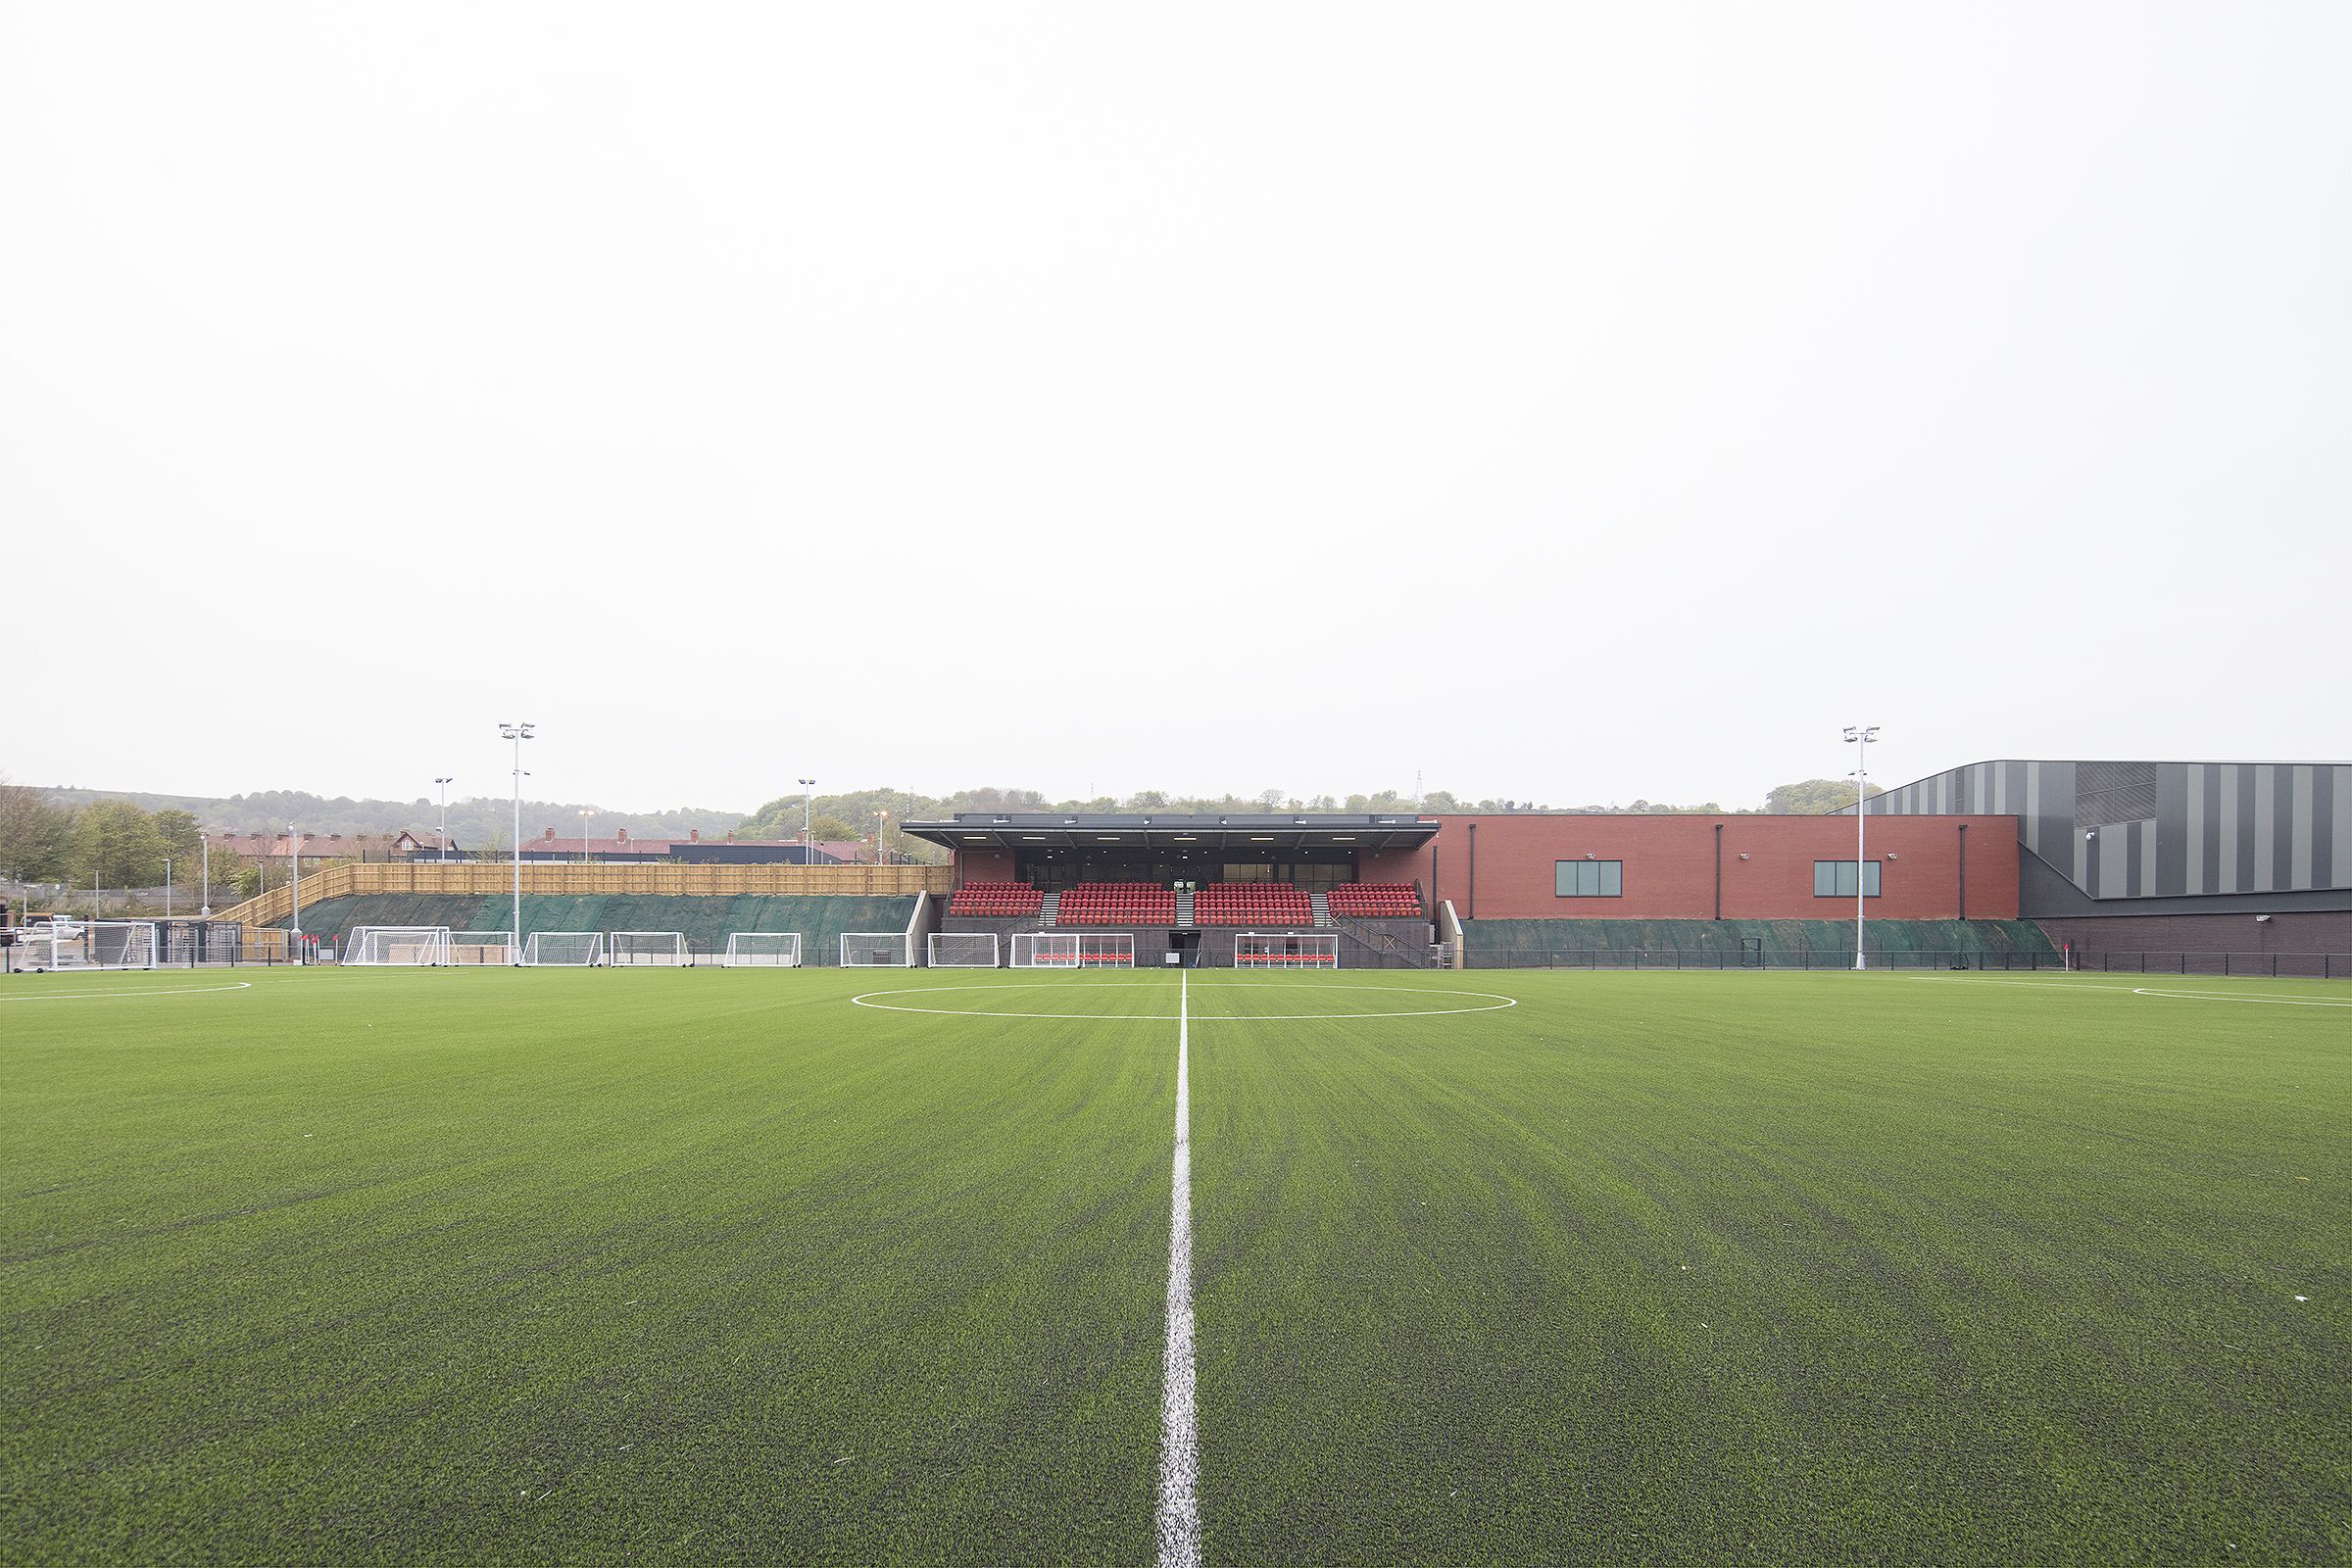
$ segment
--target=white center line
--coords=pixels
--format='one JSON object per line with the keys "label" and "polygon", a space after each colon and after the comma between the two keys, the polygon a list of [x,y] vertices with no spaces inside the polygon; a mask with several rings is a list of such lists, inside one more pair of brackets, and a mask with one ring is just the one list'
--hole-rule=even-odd
{"label": "white center line", "polygon": [[1199,1568],[1200,1548],[1197,1492],[1199,1459],[1192,1288],[1189,1137],[1189,983],[1180,972],[1179,1049],[1174,1139],[1170,1262],[1166,1305],[1166,1340],[1163,1362],[1162,1439],[1157,1502],[1158,1562],[1161,1568]]}

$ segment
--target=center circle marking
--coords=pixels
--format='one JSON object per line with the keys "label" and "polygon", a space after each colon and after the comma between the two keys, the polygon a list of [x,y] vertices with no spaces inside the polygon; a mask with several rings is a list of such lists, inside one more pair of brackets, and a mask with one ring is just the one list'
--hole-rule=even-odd
{"label": "center circle marking", "polygon": [[[1020,983],[906,988],[865,993],[851,999],[854,1004],[876,1009],[945,1016],[1084,1021],[1178,1021],[1178,1013],[1112,1013],[1004,1010],[982,1007],[929,1007],[877,999],[937,996],[960,992],[1139,990],[1142,986],[1120,982],[1027,982]],[[1334,1021],[1446,1016],[1497,1010],[1518,1005],[1517,999],[1492,993],[1410,986],[1346,986],[1332,989],[1349,992],[1383,992],[1435,997],[1479,999],[1479,1004],[1352,1012],[1226,1013],[1189,1012],[1191,1020],[1208,1022]]]}

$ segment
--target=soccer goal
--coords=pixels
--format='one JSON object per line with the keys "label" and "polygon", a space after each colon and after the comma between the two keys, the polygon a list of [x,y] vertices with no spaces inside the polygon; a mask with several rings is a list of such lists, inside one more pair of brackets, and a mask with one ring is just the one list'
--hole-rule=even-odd
{"label": "soccer goal", "polygon": [[1242,933],[1235,937],[1234,963],[1240,969],[1336,969],[1338,965],[1338,937],[1336,933]]}
{"label": "soccer goal", "polygon": [[692,959],[684,934],[677,931],[615,931],[609,934],[608,960],[611,966],[690,966]]}
{"label": "soccer goal", "polygon": [[1019,932],[1012,935],[1010,967],[1019,968],[1066,968],[1134,967],[1133,936],[1127,933]]}
{"label": "soccer goal", "polygon": [[547,931],[531,933],[525,944],[522,962],[526,966],[595,966],[605,962],[605,941],[603,933],[591,931],[581,932]]}
{"label": "soccer goal", "polygon": [[450,933],[447,962],[456,965],[509,965],[515,961],[515,946],[511,931],[458,931]]}
{"label": "soccer goal", "polygon": [[452,933],[447,927],[399,926],[355,926],[342,943],[340,961],[346,966],[367,965],[436,966],[448,963]]}
{"label": "soccer goal", "polygon": [[887,933],[844,933],[840,939],[840,964],[844,967],[892,966],[912,967],[913,950],[911,937],[904,932]]}
{"label": "soccer goal", "polygon": [[19,935],[15,945],[24,951],[25,967],[33,969],[121,968],[155,968],[157,960],[156,929],[153,922],[75,920],[58,920],[33,924]]}
{"label": "soccer goal", "polygon": [[999,936],[993,932],[939,932],[928,935],[928,966],[964,968],[981,967],[994,968],[999,966]]}
{"label": "soccer goal", "polygon": [[801,934],[797,932],[739,932],[730,934],[725,954],[721,961],[723,966],[753,966],[797,967],[801,965]]}
{"label": "soccer goal", "polygon": [[152,921],[88,921],[90,962],[100,968],[154,968],[157,960],[156,926]]}

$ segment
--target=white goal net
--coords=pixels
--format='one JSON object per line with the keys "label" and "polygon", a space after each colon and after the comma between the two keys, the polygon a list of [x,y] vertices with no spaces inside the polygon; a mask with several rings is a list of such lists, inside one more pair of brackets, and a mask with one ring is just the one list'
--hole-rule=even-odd
{"label": "white goal net", "polygon": [[447,962],[456,965],[509,965],[516,961],[517,954],[512,933],[504,930],[491,931],[459,931],[450,933]]}
{"label": "white goal net", "polygon": [[844,933],[840,939],[840,963],[842,967],[912,966],[912,940],[906,932],[888,933]]}
{"label": "white goal net", "polygon": [[155,968],[157,961],[156,928],[154,922],[83,920],[55,920],[26,927],[16,939],[19,960],[27,969],[121,968]]}
{"label": "white goal net", "polygon": [[547,931],[531,933],[526,941],[522,961],[525,966],[593,966],[602,964],[605,959],[604,935],[600,932],[575,932]]}
{"label": "white goal net", "polygon": [[797,932],[740,932],[730,933],[722,966],[754,966],[798,967],[801,963],[801,934]]}
{"label": "white goal net", "polygon": [[341,962],[346,966],[363,965],[437,966],[447,963],[452,933],[445,927],[398,926],[355,926],[341,945]]}
{"label": "white goal net", "polygon": [[993,932],[939,932],[928,935],[928,966],[964,968],[981,967],[999,967],[999,947],[997,934]]}
{"label": "white goal net", "polygon": [[609,934],[608,960],[611,966],[689,966],[692,960],[684,934],[677,931],[615,931]]}
{"label": "white goal net", "polygon": [[1243,933],[1235,938],[1234,962],[1238,969],[1336,969],[1338,965],[1338,936],[1334,933],[1291,933],[1268,934]]}
{"label": "white goal net", "polygon": [[1066,968],[1134,967],[1133,935],[1126,933],[1027,932],[1012,935],[1010,966],[1016,968]]}

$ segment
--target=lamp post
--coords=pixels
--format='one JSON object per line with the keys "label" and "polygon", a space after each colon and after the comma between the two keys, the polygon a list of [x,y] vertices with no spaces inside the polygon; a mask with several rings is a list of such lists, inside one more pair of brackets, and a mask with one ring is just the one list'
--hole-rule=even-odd
{"label": "lamp post", "polygon": [[200,917],[209,919],[212,913],[209,903],[209,835],[200,835],[202,890],[200,908]]}
{"label": "lamp post", "polygon": [[583,851],[583,863],[590,863],[592,859],[590,849],[590,825],[596,813],[592,809],[583,808],[577,809],[583,823],[582,841]]}
{"label": "lamp post", "polygon": [[167,898],[166,920],[172,918],[173,908],[172,861],[169,856],[164,858],[167,875],[166,889]]}
{"label": "lamp post", "polygon": [[510,944],[511,961],[519,964],[521,956],[520,880],[519,780],[524,774],[519,765],[519,751],[521,743],[532,738],[535,726],[527,722],[502,722],[500,726],[500,734],[514,743],[513,927]]}
{"label": "lamp post", "polygon": [[876,858],[877,865],[886,863],[885,836],[887,813],[886,808],[877,808]]}
{"label": "lamp post", "polygon": [[435,782],[440,788],[439,830],[436,862],[446,862],[448,857],[447,832],[447,784],[453,781],[454,776],[437,776]]}
{"label": "lamp post", "polygon": [[288,828],[291,874],[290,882],[291,934],[292,942],[291,962],[300,963],[302,951],[299,895],[299,837],[293,823]]}
{"label": "lamp post", "polygon": [[813,863],[810,849],[809,835],[813,778],[803,777],[797,780],[804,788],[804,831],[803,835],[804,858],[802,863],[806,865]]}
{"label": "lamp post", "polygon": [[1866,860],[1867,746],[1879,735],[1879,726],[1846,726],[1843,731],[1844,741],[1857,745],[1857,766],[1852,775],[1856,780],[1857,855],[1856,868],[1857,898],[1855,970],[1864,970],[1867,966],[1864,942],[1866,914]]}

